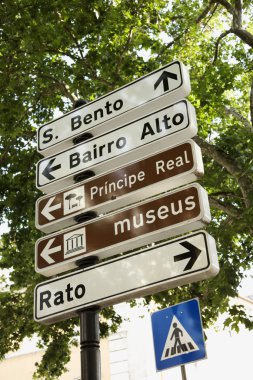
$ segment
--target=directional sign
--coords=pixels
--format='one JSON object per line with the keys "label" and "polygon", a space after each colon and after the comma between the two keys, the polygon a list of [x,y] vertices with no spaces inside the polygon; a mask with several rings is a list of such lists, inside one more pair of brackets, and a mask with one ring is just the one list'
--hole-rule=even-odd
{"label": "directional sign", "polygon": [[[38,129],[38,151],[45,156],[47,156],[68,148],[73,145],[73,139],[89,131],[95,136],[115,128],[161,107],[164,107],[173,102],[181,98],[189,96],[190,90],[190,84],[188,71],[184,65],[179,61],[175,61],[123,87],[58,118],[44,125]],[[141,112],[138,108],[142,108]],[[144,105],[141,107],[137,106]]]}
{"label": "directional sign", "polygon": [[72,185],[74,181],[74,176],[88,170],[93,170],[97,175],[116,168],[137,159],[143,158],[152,152],[154,153],[173,145],[191,138],[197,134],[197,125],[194,107],[186,100],[182,100],[170,106],[169,106],[116,129],[106,134],[97,137],[55,155],[39,161],[37,168],[37,187],[47,193],[59,190],[69,185]]}
{"label": "directional sign", "polygon": [[203,163],[200,148],[191,140],[182,144],[135,162],[126,166],[100,176],[95,177],[68,188],[63,191],[39,198],[36,204],[36,227],[45,232],[52,232],[77,224],[76,218],[86,212],[93,211],[99,215],[119,208],[172,189],[184,185],[197,179],[203,174]]}
{"label": "directional sign", "polygon": [[207,193],[200,185],[196,183],[170,192],[164,195],[160,195],[140,203],[106,215],[89,222],[49,235],[38,240],[36,244],[35,261],[36,271],[47,276],[53,275],[76,267],[78,260],[94,255],[102,259],[157,241],[186,232],[192,231],[204,227],[211,219]]}
{"label": "directional sign", "polygon": [[[146,249],[122,256],[82,270],[78,271],[41,283],[35,288],[34,317],[37,322],[48,324],[75,316],[79,310],[93,306],[105,307],[141,296],[152,294],[157,292],[215,276],[219,270],[216,248],[214,239],[204,231],[199,232]],[[174,259],[187,252],[190,246],[193,253],[197,250],[198,254],[194,259],[190,267],[186,269],[186,264],[189,259],[179,260]],[[184,248],[187,242],[188,248]]]}
{"label": "directional sign", "polygon": [[[193,299],[156,312],[151,315],[152,328],[156,363],[156,368],[158,371],[167,369],[174,366],[177,366],[202,359],[206,357],[206,353],[199,304],[198,299]],[[190,243],[187,239],[188,245]]]}

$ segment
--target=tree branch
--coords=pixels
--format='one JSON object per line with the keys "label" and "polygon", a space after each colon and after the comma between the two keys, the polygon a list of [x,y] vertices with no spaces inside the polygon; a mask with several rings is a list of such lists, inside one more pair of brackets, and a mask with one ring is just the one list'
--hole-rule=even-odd
{"label": "tree branch", "polygon": [[234,13],[234,9],[232,5],[226,0],[217,0],[216,3],[218,3],[222,5],[226,8],[229,13],[233,15]]}
{"label": "tree branch", "polygon": [[243,124],[246,128],[252,132],[253,132],[253,129],[251,123],[236,110],[232,107],[229,107],[225,106],[225,111],[227,115],[232,115]]}
{"label": "tree branch", "polygon": [[244,42],[249,45],[249,46],[253,48],[253,35],[251,33],[246,30],[238,28],[232,28],[231,31],[231,33],[233,33],[238,37]]}
{"label": "tree branch", "polygon": [[240,217],[241,213],[242,212],[230,205],[226,205],[217,199],[212,196],[212,194],[210,195],[209,193],[209,198],[208,196],[210,206],[214,208],[218,209],[224,212],[228,215],[234,218],[236,218]]}
{"label": "tree branch", "polygon": [[199,136],[195,136],[194,139],[197,144],[201,147],[203,153],[209,157],[213,159],[220,165],[224,167],[228,172],[230,174],[235,177],[242,193],[243,199],[246,207],[251,207],[251,194],[252,184],[250,180],[244,173],[242,175],[242,170],[237,164],[237,163],[226,155],[214,145],[210,144]]}
{"label": "tree branch", "polygon": [[253,35],[247,31],[243,29],[237,28],[232,28],[222,33],[221,34],[218,38],[215,44],[215,53],[213,63],[217,60],[218,54],[218,50],[220,41],[226,36],[231,33],[235,34],[238,37],[244,42],[253,48]]}
{"label": "tree branch", "polygon": [[209,1],[208,5],[203,9],[201,13],[197,18],[195,22],[196,22],[196,24],[200,23],[207,15],[211,10],[213,6],[214,2],[213,0],[212,0],[210,1]]}
{"label": "tree branch", "polygon": [[65,96],[74,104],[77,99],[69,90],[67,85],[65,84],[67,83],[62,82],[56,78],[54,77],[48,76],[50,75],[41,74],[41,77],[47,79],[51,80],[55,85],[63,94]]}
{"label": "tree branch", "polygon": [[125,44],[122,49],[121,53],[116,70],[116,76],[119,77],[119,75],[121,68],[122,63],[124,56],[125,53],[128,52],[129,45],[132,39],[133,32],[134,26],[132,25],[129,29],[129,34],[128,32],[127,40]]}
{"label": "tree branch", "polygon": [[250,109],[251,123],[253,129],[253,77],[252,79],[250,93]]}
{"label": "tree branch", "polygon": [[210,144],[199,136],[195,136],[194,139],[196,142],[201,148],[203,152],[203,153],[212,158],[218,163],[222,166],[232,175],[236,177],[238,177],[240,170],[237,166],[235,162],[233,161],[214,145]]}
{"label": "tree branch", "polygon": [[231,29],[228,30],[222,33],[221,34],[218,38],[215,44],[215,52],[214,56],[213,63],[215,63],[218,57],[219,44],[222,39],[226,36],[231,33]]}
{"label": "tree branch", "polygon": [[245,29],[242,29],[242,0],[235,0],[234,7],[226,0],[218,0],[214,1],[210,0],[208,4],[203,10],[196,20],[196,23],[198,23],[209,13],[211,9],[213,4],[219,4],[225,7],[228,12],[233,16],[232,23],[232,28],[222,33],[218,38],[215,44],[215,52],[214,56],[213,63],[217,60],[220,41],[226,36],[231,33],[232,33],[238,37],[247,44],[251,47],[253,47],[253,35]]}
{"label": "tree branch", "polygon": [[235,5],[233,15],[233,28],[241,28],[242,26],[242,5],[241,0],[235,0]]}

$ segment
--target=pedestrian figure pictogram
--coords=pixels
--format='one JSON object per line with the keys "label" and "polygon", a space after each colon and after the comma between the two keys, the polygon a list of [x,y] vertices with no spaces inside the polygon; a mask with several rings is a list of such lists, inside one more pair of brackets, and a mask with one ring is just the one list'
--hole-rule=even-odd
{"label": "pedestrian figure pictogram", "polygon": [[174,321],[173,326],[174,330],[171,338],[170,339],[172,340],[174,336],[175,338],[175,342],[173,348],[172,346],[173,355],[176,351],[177,347],[178,344],[178,351],[180,351],[182,349],[184,352],[184,348],[181,343],[180,338],[180,333],[182,337],[183,335],[183,333],[181,329],[177,327],[177,323],[175,322]]}
{"label": "pedestrian figure pictogram", "polygon": [[195,342],[187,332],[186,330],[175,316],[173,316],[169,331],[164,348],[161,360],[163,360],[177,356],[182,354],[191,352],[195,351],[199,349]]}

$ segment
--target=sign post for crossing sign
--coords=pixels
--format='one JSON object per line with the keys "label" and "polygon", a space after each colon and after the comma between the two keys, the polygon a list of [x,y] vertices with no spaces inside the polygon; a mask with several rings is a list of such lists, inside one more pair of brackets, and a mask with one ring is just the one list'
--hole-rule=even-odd
{"label": "sign post for crossing sign", "polygon": [[[34,295],[35,299],[35,307],[34,314],[35,320],[41,323],[48,324],[77,315],[78,310],[95,306],[105,307],[134,298],[151,294],[167,289],[216,276],[219,270],[214,239],[204,231],[194,233],[142,250],[106,261],[91,267],[80,270],[47,281],[37,285]],[[200,347],[199,340],[193,335],[192,341],[195,349]],[[184,253],[190,253],[189,257],[184,257]],[[181,254],[182,260],[177,259]],[[179,319],[183,325],[184,320]]]}
{"label": "sign post for crossing sign", "polygon": [[155,153],[159,151],[191,138],[197,134],[197,125],[194,107],[186,100],[181,100],[174,104],[159,110],[105,134],[92,139],[84,143],[79,144],[74,147],[42,160],[37,165],[37,188],[47,193],[58,190],[74,183],[74,179],[76,175],[91,169],[97,175],[125,164],[137,159],[143,158],[148,155],[151,151]]}
{"label": "sign post for crossing sign", "polygon": [[206,358],[206,353],[203,333],[199,303],[197,299],[193,299],[153,313],[151,317],[153,336],[156,367],[158,371],[167,369],[171,367],[177,366],[202,359]]}
{"label": "sign post for crossing sign", "polygon": [[[211,221],[211,217],[207,192],[197,183],[189,183],[198,179],[204,172],[200,148],[191,140],[197,133],[195,109],[186,98],[190,92],[190,83],[188,70],[180,61],[175,61],[91,102],[80,101],[75,104],[78,108],[40,127],[37,132],[37,150],[45,157],[36,164],[36,187],[45,193],[36,203],[36,227],[42,231],[51,234],[38,239],[35,249],[35,272],[49,277],[78,268],[79,269],[38,284],[34,291],[34,320],[45,325],[80,315],[81,378],[100,378],[99,347],[99,309],[132,299],[215,276],[219,270],[215,241],[206,231],[193,232],[206,226]],[[189,329],[184,317],[190,318],[188,312],[183,310],[180,315],[173,315],[158,355],[157,363],[162,369],[168,362],[175,366],[181,355],[196,360],[202,355],[202,345],[198,334]],[[188,235],[172,240],[167,239],[192,231]],[[95,350],[90,351],[91,343]],[[150,248],[142,248],[151,244]]]}
{"label": "sign post for crossing sign", "polygon": [[125,166],[99,176],[94,177],[67,188],[60,192],[52,194],[39,198],[36,204],[36,227],[45,232],[51,232],[74,225],[82,214],[92,211],[99,215],[106,212],[115,210],[141,200],[186,184],[194,181],[203,175],[204,170],[200,148],[191,140],[181,144],[149,156],[143,160],[139,160]]}
{"label": "sign post for crossing sign", "polygon": [[92,255],[102,259],[157,241],[179,234],[201,228],[210,222],[211,218],[207,194],[205,190],[198,184],[192,184],[162,195],[157,196],[137,204],[133,205],[71,228],[49,235],[38,240],[36,244],[35,256],[36,266],[36,271],[48,276],[63,272],[75,268],[78,260],[84,259]]}
{"label": "sign post for crossing sign", "polygon": [[47,156],[73,146],[73,139],[83,134],[88,131],[94,136],[104,133],[139,117],[141,107],[141,115],[154,111],[159,107],[164,107],[170,103],[184,97],[188,96],[190,92],[190,83],[188,71],[184,65],[180,61],[175,61],[114,91],[93,101],[58,118],[44,125],[38,129],[37,137],[38,145],[37,149],[42,155]]}

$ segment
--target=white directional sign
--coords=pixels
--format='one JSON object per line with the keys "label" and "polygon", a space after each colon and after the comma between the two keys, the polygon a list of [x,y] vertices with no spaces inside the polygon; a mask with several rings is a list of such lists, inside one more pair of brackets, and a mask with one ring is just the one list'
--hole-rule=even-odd
{"label": "white directional sign", "polygon": [[37,165],[37,188],[47,193],[61,189],[74,183],[74,176],[88,170],[92,170],[97,175],[116,168],[137,159],[143,158],[152,152],[157,152],[168,147],[191,138],[197,134],[197,125],[194,107],[186,100],[181,100],[174,104],[118,128],[106,134],[97,137],[57,154],[39,161]]}
{"label": "white directional sign", "polygon": [[92,211],[99,215],[106,212],[115,210],[133,203],[197,180],[204,172],[202,158],[200,148],[191,140],[184,143],[148,156],[143,160],[139,160],[125,166],[99,176],[94,177],[67,188],[60,192],[45,196],[38,199],[36,205],[36,227],[45,232],[53,232],[76,224],[82,218],[82,214]]}
{"label": "white directional sign", "polygon": [[54,275],[77,267],[77,261],[86,259],[87,257],[94,256],[103,259],[154,242],[187,232],[202,228],[210,222],[211,218],[207,193],[200,185],[196,183],[178,189],[162,195],[157,196],[136,204],[95,219],[89,222],[83,223],[71,228],[49,235],[38,240],[36,244],[35,255],[35,265],[36,271],[46,276]]}
{"label": "white directional sign", "polygon": [[143,296],[215,276],[219,270],[216,248],[214,239],[204,231],[200,231],[150,248],[142,250],[107,261],[91,267],[84,269],[41,283],[36,286],[34,295],[35,299],[34,317],[37,322],[48,324],[76,316],[79,310],[93,306],[105,307],[141,296]]}
{"label": "white directional sign", "polygon": [[[190,90],[190,84],[188,71],[184,65],[179,61],[175,61],[118,89],[48,123],[38,129],[38,151],[45,156],[50,155],[73,146],[73,139],[89,131],[95,136],[99,134],[104,133],[150,112],[167,105],[181,98],[189,96]],[[141,116],[139,109],[142,104]]]}

